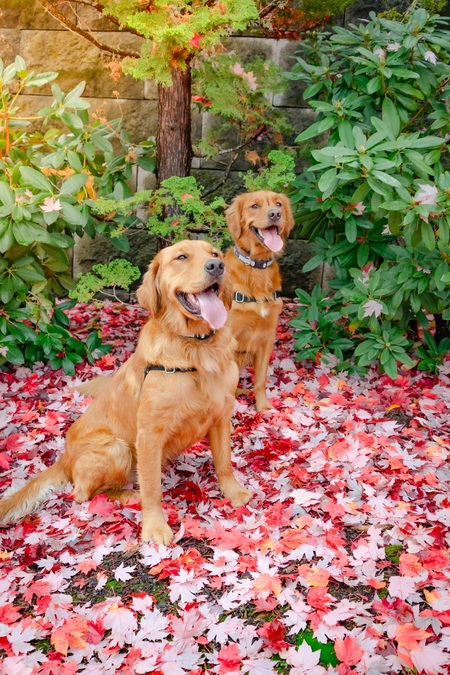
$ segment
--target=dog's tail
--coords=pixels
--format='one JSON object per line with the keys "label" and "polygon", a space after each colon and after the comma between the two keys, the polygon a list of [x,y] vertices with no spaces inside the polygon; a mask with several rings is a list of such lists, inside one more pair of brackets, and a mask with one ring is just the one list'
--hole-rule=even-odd
{"label": "dog's tail", "polygon": [[58,488],[63,486],[70,482],[69,477],[65,471],[61,459],[39,474],[16,492],[0,500],[0,524],[5,525],[15,522],[33,511]]}

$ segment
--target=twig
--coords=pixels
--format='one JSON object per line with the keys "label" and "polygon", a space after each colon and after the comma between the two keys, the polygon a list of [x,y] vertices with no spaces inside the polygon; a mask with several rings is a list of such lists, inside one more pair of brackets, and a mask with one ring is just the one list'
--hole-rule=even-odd
{"label": "twig", "polygon": [[[430,102],[428,99],[423,105],[415,114],[404,126],[402,130],[402,131],[407,127],[421,115],[428,106],[429,106]],[[447,85],[450,81],[450,77],[449,77],[444,80],[440,86],[437,91],[437,93],[443,90]]]}
{"label": "twig", "polygon": [[85,30],[80,28],[74,24],[61,13],[53,4],[50,0],[37,0],[41,6],[70,31],[83,37],[99,49],[118,56],[122,58],[128,57],[133,58],[138,58],[139,54],[136,52],[131,52],[112,47],[98,41],[92,34]]}
{"label": "twig", "polygon": [[217,184],[208,189],[203,192],[202,197],[203,199],[207,196],[214,192],[222,186],[228,179],[233,164],[239,156],[239,150],[237,150],[232,156],[228,163],[222,178]]}
{"label": "twig", "polygon": [[222,186],[227,180],[231,171],[231,167],[238,157],[241,149],[242,149],[258,138],[266,129],[265,125],[263,125],[249,138],[245,141],[239,145],[229,149],[225,149],[218,152],[219,155],[227,154],[231,152],[233,153],[230,160],[228,161],[223,178],[214,186],[210,188],[203,192],[202,199],[214,192]]}

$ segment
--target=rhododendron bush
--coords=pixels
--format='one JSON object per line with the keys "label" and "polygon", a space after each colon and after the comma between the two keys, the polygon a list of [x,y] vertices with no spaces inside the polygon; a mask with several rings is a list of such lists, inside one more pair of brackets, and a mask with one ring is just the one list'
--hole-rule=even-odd
{"label": "rhododendron bush", "polygon": [[[296,308],[288,302],[280,323],[269,375],[268,392],[275,409],[262,415],[255,412],[252,394],[240,393],[235,406],[232,439],[234,468],[255,495],[248,505],[234,509],[219,491],[207,442],[198,443],[168,467],[163,476],[163,508],[177,535],[171,547],[140,543],[141,510],[136,500],[123,507],[101,495],[84,504],[74,503],[70,488],[53,495],[40,511],[14,526],[0,528],[0,673],[7,675],[96,673],[219,674],[236,673],[310,675],[360,673],[449,673],[450,664],[450,471],[448,461],[450,442],[450,363],[448,359],[434,376],[402,369],[395,381],[371,368],[366,377],[344,372],[335,375],[327,364],[301,366],[295,361],[289,322]],[[75,380],[37,363],[32,371],[19,365],[0,374],[2,489],[17,488],[61,453],[67,429],[90,402],[69,388]],[[114,349],[92,365],[77,365],[75,382],[115,370],[132,351],[145,315],[138,307],[106,302],[96,317],[105,339]],[[71,326],[87,325],[94,309],[80,303],[69,311]],[[240,386],[250,388],[251,371],[244,371]]]}
{"label": "rhododendron bush", "polygon": [[302,309],[296,325],[299,358],[326,358],[330,353],[340,361],[339,367],[349,369],[351,360],[359,372],[374,362],[393,379],[397,377],[399,363],[435,372],[450,349],[450,174],[448,170],[450,59],[448,21],[412,4],[403,17],[396,21],[370,13],[370,21],[346,29],[335,26],[333,34],[320,33],[313,42],[303,42],[290,77],[305,82],[304,96],[317,113],[317,120],[296,138],[301,145],[327,132],[327,146],[311,150],[311,165],[294,182],[293,202],[298,202],[297,218],[302,234],[314,242],[315,255],[303,266],[306,273],[326,261],[336,274],[330,285],[336,294],[327,300],[319,287],[310,295],[298,291]]}

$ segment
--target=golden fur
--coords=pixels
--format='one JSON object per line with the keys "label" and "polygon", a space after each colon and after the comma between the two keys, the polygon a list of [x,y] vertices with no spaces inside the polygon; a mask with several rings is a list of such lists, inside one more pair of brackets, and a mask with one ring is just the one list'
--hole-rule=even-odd
{"label": "golden fur", "polygon": [[[254,298],[260,302],[233,302],[229,320],[233,334],[238,343],[236,361],[240,367],[253,361],[254,368],[254,390],[256,407],[259,412],[272,408],[267,398],[266,391],[267,370],[274,343],[278,318],[282,309],[282,302],[280,298],[273,300],[273,292],[281,290],[281,277],[274,253],[268,249],[252,229],[263,230],[276,224],[283,242],[294,226],[294,221],[289,200],[285,195],[267,191],[240,194],[232,203],[226,212],[227,224],[238,250],[254,260],[263,261],[273,258],[273,263],[265,269],[260,269],[247,265],[236,257],[233,249],[229,249],[225,256],[225,264],[232,281],[233,292],[239,292],[247,297]],[[269,214],[275,209],[280,212],[278,220],[271,220]]]}
{"label": "golden fur", "polygon": [[[235,345],[228,322],[207,339],[201,340],[192,336],[212,333],[211,326],[199,315],[195,315],[179,302],[177,292],[199,294],[216,281],[220,297],[229,308],[231,303],[223,272],[213,278],[205,265],[222,258],[221,253],[208,243],[200,241],[183,241],[159,252],[148,269],[138,293],[138,300],[151,314],[140,334],[136,351],[111,378],[98,378],[82,386],[85,392],[96,396],[87,410],[68,430],[65,453],[51,466],[17,492],[0,501],[0,523],[10,523],[32,511],[54,489],[72,481],[75,501],[84,502],[103,492],[124,502],[139,493],[122,489],[133,477],[137,468],[142,509],[142,539],[168,544],[174,535],[165,520],[161,504],[161,470],[163,465],[197,441],[208,435],[217,476],[222,493],[236,506],[247,502],[252,495],[238,483],[231,469],[230,424],[239,371],[233,358]],[[151,371],[144,377],[144,368],[151,363],[169,368],[195,368],[195,372],[175,372]]]}

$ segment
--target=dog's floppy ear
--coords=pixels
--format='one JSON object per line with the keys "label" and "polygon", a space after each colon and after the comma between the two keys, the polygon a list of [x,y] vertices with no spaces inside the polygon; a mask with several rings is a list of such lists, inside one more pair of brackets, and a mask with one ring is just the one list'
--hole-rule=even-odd
{"label": "dog's floppy ear", "polygon": [[241,195],[236,197],[228,208],[225,213],[227,225],[229,230],[233,237],[233,238],[238,239],[241,235],[242,231],[241,222],[242,210],[243,202],[246,196],[247,195]]}
{"label": "dog's floppy ear", "polygon": [[284,236],[288,236],[295,224],[290,201],[288,197],[284,194],[280,194],[279,196],[283,204],[286,215],[283,231]]}
{"label": "dog's floppy ear", "polygon": [[159,287],[158,274],[160,266],[160,257],[158,254],[149,266],[149,267],[143,278],[142,284],[137,291],[137,298],[140,305],[149,311],[152,316],[156,316],[161,309],[161,297]]}
{"label": "dog's floppy ear", "polygon": [[231,276],[225,273],[225,282],[220,296],[223,303],[228,311],[230,311],[232,306],[233,298],[233,286]]}

